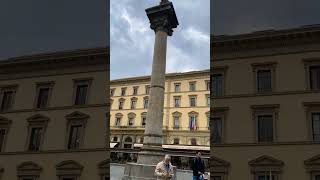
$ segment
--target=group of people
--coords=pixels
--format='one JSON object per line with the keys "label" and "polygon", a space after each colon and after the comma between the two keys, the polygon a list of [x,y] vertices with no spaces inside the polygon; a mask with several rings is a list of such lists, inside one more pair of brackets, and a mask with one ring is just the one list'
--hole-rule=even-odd
{"label": "group of people", "polygon": [[[171,158],[169,155],[165,155],[165,156],[164,160],[158,163],[155,170],[155,175],[157,178],[157,180],[171,180],[173,177],[173,167],[171,163]],[[191,168],[193,173],[193,177],[192,180],[204,180],[205,166],[204,160],[201,157],[202,153],[199,151],[196,152],[196,156],[193,160],[191,164]]]}

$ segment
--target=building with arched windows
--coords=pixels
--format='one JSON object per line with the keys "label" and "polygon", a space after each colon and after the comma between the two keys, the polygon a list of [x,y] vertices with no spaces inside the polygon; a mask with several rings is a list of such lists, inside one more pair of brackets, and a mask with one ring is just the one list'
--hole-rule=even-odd
{"label": "building with arched windows", "polygon": [[[210,73],[208,69],[203,71],[198,71],[182,73],[172,73],[166,75],[165,90],[165,95],[163,125],[163,144],[185,146],[209,146],[210,141],[209,130],[210,82]],[[110,127],[111,133],[110,139],[111,143],[111,147],[128,148],[132,149],[141,147],[143,140],[144,127],[148,122],[146,118],[149,100],[150,76],[144,76],[138,77],[119,79],[111,81],[110,93],[111,99]]]}

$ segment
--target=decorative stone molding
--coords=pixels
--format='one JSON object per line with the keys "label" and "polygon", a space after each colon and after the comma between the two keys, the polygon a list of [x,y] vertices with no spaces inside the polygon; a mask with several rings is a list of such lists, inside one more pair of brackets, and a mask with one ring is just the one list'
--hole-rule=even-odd
{"label": "decorative stone molding", "polygon": [[61,162],[60,163],[56,165],[56,175],[58,176],[62,176],[71,175],[80,176],[82,172],[84,167],[80,164],[79,163],[72,160],[69,160]]}
{"label": "decorative stone molding", "polygon": [[226,161],[213,156],[211,156],[210,159],[210,170],[213,175],[218,174],[228,174],[229,169],[230,165],[230,163]]}
{"label": "decorative stone molding", "polygon": [[65,118],[69,120],[80,119],[88,119],[90,116],[84,113],[77,111],[74,112],[65,116]]}
{"label": "decorative stone molding", "polygon": [[316,155],[318,156],[315,156],[309,159],[304,161],[305,166],[307,171],[310,173],[320,173],[320,155]]}
{"label": "decorative stone molding", "polygon": [[183,114],[177,111],[176,111],[172,113],[172,116],[175,117],[181,117],[182,115]]}
{"label": "decorative stone molding", "polygon": [[165,32],[170,36],[172,35],[173,31],[172,29],[177,27],[179,25],[178,20],[176,16],[174,8],[172,3],[168,1],[165,2],[160,4],[160,5],[146,9],[146,12],[148,17],[150,21],[150,28],[156,32],[160,30]]}
{"label": "decorative stone molding", "polygon": [[97,167],[98,166],[100,176],[103,176],[109,174],[108,170],[109,171],[110,164],[109,166],[110,160],[108,159],[106,160],[105,160],[99,163],[98,163]]}
{"label": "decorative stone molding", "polygon": [[251,169],[251,173],[253,174],[257,174],[267,172],[272,172],[272,174],[281,174],[282,170],[283,165],[284,167],[284,162],[280,160],[278,160],[272,157],[264,155],[265,156],[261,156],[253,160],[249,161],[249,163],[248,163]]}
{"label": "decorative stone molding", "polygon": [[24,162],[17,166],[17,175],[20,176],[35,176],[39,177],[42,170],[42,167],[41,167],[35,163],[30,161],[26,162]]}

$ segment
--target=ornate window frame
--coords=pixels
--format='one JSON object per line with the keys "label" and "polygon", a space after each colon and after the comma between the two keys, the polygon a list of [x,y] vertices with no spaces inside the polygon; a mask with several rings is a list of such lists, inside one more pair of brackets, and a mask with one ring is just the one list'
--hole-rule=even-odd
{"label": "ornate window frame", "polygon": [[[229,108],[230,107],[215,107],[210,109],[210,122],[212,122],[214,118],[221,118],[222,122],[222,129],[221,140],[221,144],[225,143],[226,141],[226,137],[225,139],[227,132],[226,124]],[[213,142],[213,138],[210,138],[210,144],[212,145],[217,144]],[[211,124],[210,128],[210,132],[213,132],[213,127]]]}
{"label": "ornate window frame", "polygon": [[317,112],[316,113],[320,112],[320,102],[303,102],[302,106],[303,105],[304,106],[306,115],[307,122],[308,140],[310,141],[314,141],[313,137],[312,120],[312,113],[313,113]]}
{"label": "ornate window frame", "polygon": [[29,161],[28,162],[24,162],[17,166],[17,175],[19,180],[21,180],[26,177],[30,178],[30,177],[34,179],[32,180],[38,180],[40,178],[40,174],[41,174],[43,168],[37,164],[33,162]]}
{"label": "ornate window frame", "polygon": [[[142,112],[141,115],[141,126],[144,127],[146,126],[144,125],[143,124],[143,118],[147,118],[147,112]],[[147,123],[146,121],[145,124]]]}
{"label": "ornate window frame", "polygon": [[[36,83],[36,95],[34,103],[34,108],[37,109],[48,109],[50,107],[52,94],[53,88],[55,84],[55,82],[54,81],[51,81],[47,82],[40,82]],[[49,90],[48,94],[48,98],[46,107],[42,108],[38,108],[37,105],[39,98],[39,93],[41,88],[48,88]]]}
{"label": "ornate window frame", "polygon": [[[225,96],[226,92],[226,78],[227,74],[228,66],[218,66],[211,68],[210,79],[210,91],[213,91],[213,87],[212,89],[213,83],[213,76],[217,74],[221,74],[222,76],[222,88],[223,88],[221,96],[219,96],[217,97]],[[213,92],[212,95],[214,98]]]}
{"label": "ornate window frame", "polygon": [[[253,89],[255,94],[265,94],[272,93],[276,91],[276,72],[277,62],[265,62],[261,63],[253,63],[251,64],[252,68],[253,76]],[[258,78],[257,74],[259,70],[270,70],[271,74],[271,91],[261,92],[258,91],[258,86],[257,81],[258,83]]]}
{"label": "ornate window frame", "polygon": [[99,163],[98,163],[97,167],[98,166],[99,173],[101,180],[105,180],[106,176],[109,180],[110,176],[110,171],[109,173],[110,167],[110,160],[106,159],[108,160],[105,160]]}
{"label": "ornate window frame", "polygon": [[26,142],[25,147],[25,151],[32,151],[28,149],[30,148],[29,147],[31,139],[31,133],[33,128],[42,128],[41,140],[40,141],[39,151],[41,151],[43,147],[43,144],[45,137],[47,127],[50,120],[49,118],[43,115],[39,114],[36,114],[32,116],[28,118],[27,117],[28,125],[28,130]]}
{"label": "ornate window frame", "polygon": [[308,179],[312,180],[315,180],[315,176],[318,175],[320,175],[320,155],[317,155],[313,157],[304,161],[304,164],[306,169],[309,174],[310,178]]}
{"label": "ornate window frame", "polygon": [[[138,102],[138,98],[134,97],[133,97],[129,100],[131,100],[130,103],[130,109],[136,109],[137,107]],[[134,106],[133,107],[133,102],[135,102]]]}
{"label": "ornate window frame", "polygon": [[[122,123],[121,123],[123,116],[123,114],[122,113],[119,113],[115,114],[115,119],[114,126],[119,127],[117,126],[121,126]],[[120,125],[117,125],[117,119],[120,118]]]}
{"label": "ornate window frame", "polygon": [[66,131],[65,144],[65,149],[70,150],[76,150],[74,149],[69,149],[68,147],[70,135],[71,126],[76,125],[81,125],[82,127],[80,140],[79,149],[81,149],[82,148],[84,144],[84,140],[86,129],[87,120],[91,117],[90,116],[81,112],[77,111],[74,112],[65,116],[67,123],[66,127],[67,127]]}
{"label": "ornate window frame", "polygon": [[62,179],[68,177],[75,178],[76,180],[80,180],[80,177],[84,168],[81,164],[72,160],[69,160],[61,162],[56,165],[56,174],[58,178],[58,180],[64,180]]}
{"label": "ornate window frame", "polygon": [[[200,120],[198,120],[199,114],[200,113],[193,111],[192,111],[188,113],[188,124],[190,124],[190,117],[193,116],[196,118],[196,130],[198,130],[199,126],[199,125],[198,121]],[[189,131],[190,129],[190,127],[188,126]]]}
{"label": "ornate window frame", "polygon": [[[277,138],[278,132],[278,128],[279,114],[278,116],[279,112],[280,105],[278,104],[267,104],[263,105],[251,105],[252,114],[253,126],[254,124],[253,130],[254,140],[252,140],[256,143],[273,143],[278,141],[278,136]],[[257,120],[258,122],[258,116],[260,116],[261,115],[272,115],[273,119],[273,141],[271,142],[259,142],[258,139],[258,125]]]}
{"label": "ornate window frame", "polygon": [[[181,127],[181,121],[182,113],[181,113],[177,111],[176,111],[172,113],[173,121],[172,120],[172,125],[173,129],[180,129]],[[177,127],[175,127],[175,118],[179,118],[179,126]]]}
{"label": "ornate window frame", "polygon": [[[15,105],[17,90],[18,92],[18,85],[9,85],[7,86],[0,86],[0,112],[7,112],[13,110]],[[2,94],[6,91],[11,91],[13,92],[13,96],[11,104],[10,103],[10,108],[5,110],[2,110],[2,106],[3,96],[5,94]]]}
{"label": "ornate window frame", "polygon": [[[73,79],[73,88],[72,105],[75,106],[83,106],[89,104],[89,101],[92,83],[93,82],[93,78],[82,78],[80,79]],[[85,102],[84,104],[77,105],[75,101],[76,99],[77,91],[77,87],[80,85],[86,85],[88,86]]]}
{"label": "ornate window frame", "polygon": [[0,152],[3,152],[6,148],[7,140],[10,129],[12,122],[12,120],[10,120],[4,117],[0,116],[0,129],[6,130],[5,131],[5,135],[3,143],[0,147],[1,147]]}
{"label": "ornate window frame", "polygon": [[[130,114],[129,112],[127,116],[128,118],[127,126],[134,126],[135,124],[135,122],[136,114],[132,112],[130,112]],[[129,121],[130,123],[129,119],[133,119],[133,123],[132,124],[134,125],[129,125]]]}
{"label": "ornate window frame", "polygon": [[[173,108],[180,108],[181,106],[181,96],[173,96]],[[178,99],[179,99],[179,104],[177,107],[176,104],[175,100]]]}
{"label": "ornate window frame", "polygon": [[[123,110],[125,107],[125,99],[124,98],[120,98],[118,101],[118,108],[119,110]],[[120,104],[122,101],[123,103],[120,109]]]}
{"label": "ornate window frame", "polygon": [[250,167],[252,176],[252,180],[254,180],[258,177],[256,176],[265,175],[265,172],[270,172],[271,170],[272,175],[276,175],[276,180],[281,180],[282,169],[284,165],[284,162],[282,161],[269,156],[264,155],[262,156],[261,156],[248,162],[248,164]]}
{"label": "ornate window frame", "polygon": [[228,176],[229,169],[230,167],[230,163],[226,161],[213,156],[211,156],[210,159],[210,177],[212,180],[214,176],[218,176],[222,177],[222,180],[227,180]]}
{"label": "ornate window frame", "polygon": [[320,66],[320,58],[305,58],[307,59],[303,59],[302,62],[304,63],[305,75],[305,88],[306,90],[315,91],[319,91],[320,89],[311,89],[310,76],[310,67],[313,66]]}

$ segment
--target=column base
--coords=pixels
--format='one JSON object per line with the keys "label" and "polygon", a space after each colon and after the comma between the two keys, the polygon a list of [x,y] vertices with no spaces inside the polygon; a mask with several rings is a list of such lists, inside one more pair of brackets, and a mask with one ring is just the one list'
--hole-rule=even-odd
{"label": "column base", "polygon": [[[133,163],[127,163],[125,169],[124,175],[122,179],[123,180],[156,180],[155,171],[156,165],[152,165]],[[176,167],[174,167],[174,175],[172,179],[172,180],[176,180]]]}

